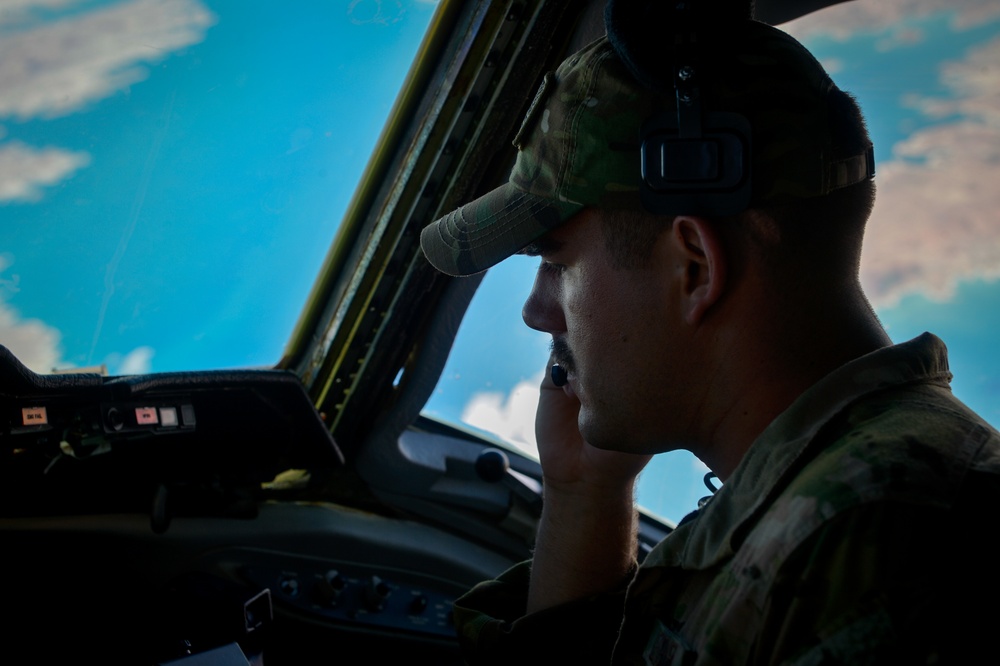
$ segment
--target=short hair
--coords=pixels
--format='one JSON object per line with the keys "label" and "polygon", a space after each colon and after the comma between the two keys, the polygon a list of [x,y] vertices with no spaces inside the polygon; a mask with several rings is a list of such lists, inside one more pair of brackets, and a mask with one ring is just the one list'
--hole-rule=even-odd
{"label": "short hair", "polygon": [[673,218],[668,216],[658,216],[644,211],[631,209],[606,210],[602,220],[602,233],[604,242],[613,266],[621,270],[639,270],[649,266],[652,256],[653,246],[660,234],[670,227]]}

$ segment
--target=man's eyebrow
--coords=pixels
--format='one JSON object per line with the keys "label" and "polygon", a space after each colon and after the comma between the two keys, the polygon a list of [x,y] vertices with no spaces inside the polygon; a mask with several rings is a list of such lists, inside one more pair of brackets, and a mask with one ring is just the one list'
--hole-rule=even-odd
{"label": "man's eyebrow", "polygon": [[550,235],[546,235],[527,245],[517,253],[520,254],[535,257],[554,253],[562,247],[563,243],[555,240]]}

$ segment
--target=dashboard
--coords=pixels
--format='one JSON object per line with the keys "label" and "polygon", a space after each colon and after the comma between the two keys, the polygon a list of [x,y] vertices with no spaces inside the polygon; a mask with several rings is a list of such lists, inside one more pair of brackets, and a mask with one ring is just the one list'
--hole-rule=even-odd
{"label": "dashboard", "polygon": [[5,566],[8,652],[46,663],[82,658],[106,664],[232,664],[368,663],[372,660],[426,664],[461,664],[451,617],[452,600],[478,582],[512,565],[512,558],[424,522],[312,499],[301,491],[344,466],[344,458],[295,376],[282,371],[238,371],[109,378],[95,375],[36,376],[0,347],[0,404],[2,408],[0,483],[0,536]]}

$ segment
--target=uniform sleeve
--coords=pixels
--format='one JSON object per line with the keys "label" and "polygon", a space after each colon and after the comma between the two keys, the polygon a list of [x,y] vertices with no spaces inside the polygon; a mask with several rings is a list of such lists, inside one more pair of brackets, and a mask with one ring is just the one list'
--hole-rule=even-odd
{"label": "uniform sleeve", "polygon": [[489,665],[574,663],[579,664],[608,664],[621,625],[625,593],[630,577],[613,593],[590,597],[526,615],[530,560],[516,565],[495,579],[481,583],[457,600],[454,605],[454,617],[464,657],[471,666]]}

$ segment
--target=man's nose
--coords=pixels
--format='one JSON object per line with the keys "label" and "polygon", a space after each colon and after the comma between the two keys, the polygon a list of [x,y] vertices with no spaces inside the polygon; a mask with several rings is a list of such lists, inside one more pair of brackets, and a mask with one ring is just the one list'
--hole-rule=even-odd
{"label": "man's nose", "polygon": [[565,333],[565,322],[558,297],[558,286],[553,278],[540,271],[536,276],[532,289],[525,302],[522,309],[522,317],[526,325],[533,329],[552,334]]}

